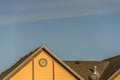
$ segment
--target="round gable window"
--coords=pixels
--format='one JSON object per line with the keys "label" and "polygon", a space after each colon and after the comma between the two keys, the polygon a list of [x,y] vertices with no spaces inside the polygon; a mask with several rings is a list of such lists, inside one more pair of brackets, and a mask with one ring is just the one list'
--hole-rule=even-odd
{"label": "round gable window", "polygon": [[41,67],[45,67],[47,64],[47,60],[44,58],[43,58],[39,60],[39,64]]}

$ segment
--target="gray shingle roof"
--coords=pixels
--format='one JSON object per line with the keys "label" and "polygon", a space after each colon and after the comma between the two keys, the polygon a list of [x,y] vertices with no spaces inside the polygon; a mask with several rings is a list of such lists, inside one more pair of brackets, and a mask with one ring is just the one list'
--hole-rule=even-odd
{"label": "gray shingle roof", "polygon": [[109,61],[63,61],[68,65],[80,75],[86,80],[89,80],[89,75],[94,72],[91,71],[91,69],[93,69],[93,66],[97,66],[97,70],[98,70],[100,77],[104,71],[109,63]]}
{"label": "gray shingle roof", "polygon": [[108,80],[116,71],[120,69],[120,55],[117,56],[103,60],[104,61],[110,61],[109,65],[107,67],[101,77],[100,80]]}

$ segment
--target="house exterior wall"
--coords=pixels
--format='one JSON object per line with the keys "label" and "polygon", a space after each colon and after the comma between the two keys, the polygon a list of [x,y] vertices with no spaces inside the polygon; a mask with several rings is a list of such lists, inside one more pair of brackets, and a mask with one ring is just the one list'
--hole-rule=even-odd
{"label": "house exterior wall", "polygon": [[32,61],[30,62],[17,73],[12,77],[11,78],[10,80],[32,80]]}
{"label": "house exterior wall", "polygon": [[[53,79],[53,75],[52,77],[53,74],[52,67],[53,67],[52,65],[52,61],[51,57],[46,54],[45,52],[41,52],[38,56],[34,58],[34,79],[37,80],[52,80]],[[41,59],[46,59],[47,61],[47,65],[44,67],[40,66],[39,61]]]}
{"label": "house exterior wall", "polygon": [[54,71],[55,76],[54,74],[55,77],[55,80],[76,80],[78,79],[74,79],[76,78],[72,75],[66,70],[62,67],[61,66],[61,65],[56,62],[54,62],[54,68],[55,66]]}
{"label": "house exterior wall", "polygon": [[[10,80],[77,80],[76,77],[75,77],[67,70],[60,64],[50,56],[44,51],[41,51],[43,52],[39,52],[41,53],[35,57],[25,66],[23,68],[10,78]],[[45,66],[41,66],[40,64],[42,63],[44,65],[44,61],[40,63],[40,61],[43,59],[47,61],[47,64]]]}
{"label": "house exterior wall", "polygon": [[113,80],[120,80],[120,75],[119,75]]}

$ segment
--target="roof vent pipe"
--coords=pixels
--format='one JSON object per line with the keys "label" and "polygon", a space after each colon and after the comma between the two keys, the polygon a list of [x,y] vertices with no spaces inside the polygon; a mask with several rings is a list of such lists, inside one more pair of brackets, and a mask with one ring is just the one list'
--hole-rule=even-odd
{"label": "roof vent pipe", "polygon": [[92,67],[94,68],[94,74],[97,74],[97,66]]}
{"label": "roof vent pipe", "polygon": [[89,80],[98,80],[97,70],[97,66],[94,66],[92,70],[93,74],[92,72],[89,76]]}

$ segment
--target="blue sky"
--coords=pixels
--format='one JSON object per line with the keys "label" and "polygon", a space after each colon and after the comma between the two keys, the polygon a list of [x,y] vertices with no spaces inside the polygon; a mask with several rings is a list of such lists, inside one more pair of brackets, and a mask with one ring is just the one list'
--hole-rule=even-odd
{"label": "blue sky", "polygon": [[110,57],[115,56],[120,54],[120,1],[118,0],[28,0],[18,0],[20,1],[14,0],[5,0],[1,0],[0,3],[0,50],[1,54],[0,59],[0,72],[1,72],[13,65],[13,64],[25,55],[36,48],[44,44],[54,53],[60,58],[63,60],[101,60]]}

